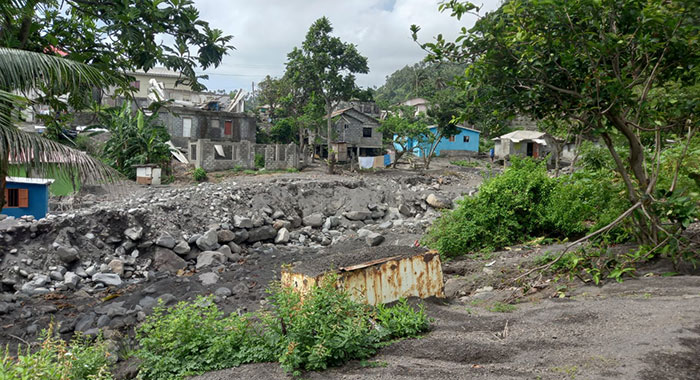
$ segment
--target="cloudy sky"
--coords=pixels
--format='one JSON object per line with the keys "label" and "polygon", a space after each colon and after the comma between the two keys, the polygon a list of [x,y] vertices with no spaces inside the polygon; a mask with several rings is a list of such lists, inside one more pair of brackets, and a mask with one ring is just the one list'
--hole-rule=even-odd
{"label": "cloudy sky", "polygon": [[[382,86],[387,75],[404,66],[420,61],[425,55],[411,38],[409,27],[412,23],[421,26],[421,40],[426,41],[441,33],[449,38],[454,38],[462,26],[471,26],[475,19],[470,16],[458,20],[438,11],[438,0],[195,0],[196,7],[200,10],[201,18],[209,22],[212,27],[221,29],[227,34],[234,36],[232,43],[237,49],[225,58],[221,66],[205,71],[211,77],[206,83],[210,90],[223,89],[228,91],[240,88],[250,90],[252,82],[258,82],[266,75],[281,76],[285,70],[286,55],[296,46],[300,46],[310,25],[318,18],[325,16],[329,18],[334,28],[334,34],[345,42],[354,43],[362,54],[369,59],[370,74],[359,75],[357,81],[360,86]],[[495,9],[501,0],[476,0],[476,4],[482,4],[485,11]]]}

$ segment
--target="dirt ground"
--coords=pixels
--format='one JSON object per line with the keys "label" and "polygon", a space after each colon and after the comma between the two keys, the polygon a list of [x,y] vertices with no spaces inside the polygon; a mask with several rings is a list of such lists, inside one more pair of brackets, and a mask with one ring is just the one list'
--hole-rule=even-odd
{"label": "dirt ground", "polygon": [[[617,379],[700,379],[700,276],[659,277],[654,276],[601,286],[578,286],[566,298],[548,298],[518,303],[512,312],[494,312],[476,299],[466,304],[435,299],[421,301],[434,321],[430,332],[421,338],[404,340],[384,348],[374,357],[366,361],[354,361],[344,366],[321,372],[305,373],[301,378],[312,379]],[[249,365],[211,373],[193,378],[197,380],[250,379],[278,379],[288,377],[276,363]]]}

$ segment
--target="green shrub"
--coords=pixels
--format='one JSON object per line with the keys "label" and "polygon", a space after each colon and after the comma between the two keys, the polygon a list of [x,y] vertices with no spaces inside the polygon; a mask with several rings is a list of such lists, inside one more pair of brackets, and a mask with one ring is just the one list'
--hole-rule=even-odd
{"label": "green shrub", "polygon": [[262,154],[255,154],[254,161],[255,166],[257,169],[261,169],[265,167],[265,156]]}
{"label": "green shrub", "polygon": [[206,180],[207,178],[207,173],[203,168],[199,167],[200,168],[196,168],[193,172],[193,176],[194,180],[198,182],[202,182]]}
{"label": "green shrub", "polygon": [[[585,171],[558,178],[549,178],[543,162],[538,163],[530,159],[516,159],[502,174],[486,180],[481,186],[476,196],[461,200],[457,209],[445,212],[433,225],[424,239],[425,244],[436,249],[444,256],[450,257],[483,250],[494,250],[510,245],[528,241],[537,236],[577,237],[608,224],[628,207],[622,186],[609,171]],[[621,227],[608,232],[604,237],[619,241],[625,240],[628,236]]]}
{"label": "green shrub", "polygon": [[16,357],[10,356],[7,350],[0,364],[0,379],[82,380],[111,380],[112,376],[109,370],[108,352],[104,341],[100,337],[93,343],[79,336],[74,339],[69,347],[62,339],[53,336],[53,329],[50,325],[48,330],[44,331],[39,350],[33,352],[28,348],[23,352],[20,346]]}
{"label": "green shrub", "polygon": [[247,169],[243,171],[244,174],[251,175],[255,175],[258,173],[255,170]]}
{"label": "green shrub", "polygon": [[457,160],[455,161],[451,161],[450,164],[463,167],[478,167],[480,166],[478,162],[476,161],[461,160]]}
{"label": "green shrub", "polygon": [[422,308],[417,312],[404,301],[399,301],[396,306],[375,308],[352,301],[347,293],[335,288],[335,277],[328,276],[319,287],[314,287],[303,299],[294,290],[277,285],[270,293],[270,310],[253,315],[230,315],[225,318],[210,298],[199,298],[191,303],[181,303],[167,311],[160,305],[137,331],[140,348],[136,354],[142,361],[141,378],[146,379],[180,379],[186,376],[247,363],[278,361],[285,370],[298,374],[299,370],[319,370],[355,359],[364,359],[374,354],[384,340],[418,335],[428,329],[429,321]]}
{"label": "green shrub", "polygon": [[295,168],[291,167],[293,168],[288,168],[285,170],[289,173],[295,173],[299,172],[299,169]]}
{"label": "green shrub", "polygon": [[235,167],[234,165],[233,171],[236,172],[240,172],[244,170],[242,166],[240,165],[236,165]]}

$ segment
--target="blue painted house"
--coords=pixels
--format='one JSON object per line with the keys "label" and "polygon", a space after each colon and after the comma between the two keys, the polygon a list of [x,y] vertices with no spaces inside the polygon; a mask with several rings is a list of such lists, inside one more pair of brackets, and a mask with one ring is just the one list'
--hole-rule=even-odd
{"label": "blue painted house", "polygon": [[[435,150],[435,156],[446,155],[457,155],[461,152],[478,152],[479,144],[480,131],[474,129],[459,126],[457,135],[443,137],[438,144]],[[427,152],[430,148],[429,144],[424,144],[422,149],[418,148],[418,141],[414,141],[410,138],[407,145],[407,150],[412,150],[415,155],[419,157],[423,156],[423,151]],[[429,127],[430,133],[437,134],[437,126]],[[401,145],[395,142],[394,146],[397,151],[401,151]],[[398,135],[394,135],[394,140],[398,140]]]}
{"label": "blue painted house", "polygon": [[49,193],[49,187],[54,180],[52,179],[35,178],[13,177],[6,177],[6,187],[4,192],[5,200],[5,204],[0,213],[8,216],[12,216],[18,218],[27,215],[31,215],[38,219],[45,217],[48,211]]}

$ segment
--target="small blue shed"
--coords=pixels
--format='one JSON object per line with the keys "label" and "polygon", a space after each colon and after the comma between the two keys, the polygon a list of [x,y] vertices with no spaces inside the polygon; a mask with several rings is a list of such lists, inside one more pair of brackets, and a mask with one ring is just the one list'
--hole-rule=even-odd
{"label": "small blue shed", "polygon": [[38,219],[45,217],[48,211],[49,193],[49,187],[54,181],[53,179],[14,177],[6,177],[6,187],[4,192],[5,200],[5,204],[0,213],[8,216],[12,216],[18,218],[27,215],[31,215]]}
{"label": "small blue shed", "polygon": [[[465,151],[478,152],[479,146],[480,131],[465,127],[458,126],[458,134],[451,136],[442,137],[434,152],[436,156],[440,156],[441,152],[445,155],[451,152],[460,152]],[[413,150],[414,154],[419,157],[423,156],[423,151],[417,147],[418,142],[409,140],[407,146],[409,150]],[[428,128],[432,134],[437,134],[437,126],[433,126]],[[429,143],[422,147],[427,152],[430,148]],[[394,143],[395,148],[399,151],[401,150],[401,145]],[[395,134],[394,139],[395,140],[399,137]]]}

